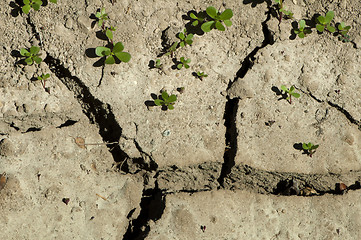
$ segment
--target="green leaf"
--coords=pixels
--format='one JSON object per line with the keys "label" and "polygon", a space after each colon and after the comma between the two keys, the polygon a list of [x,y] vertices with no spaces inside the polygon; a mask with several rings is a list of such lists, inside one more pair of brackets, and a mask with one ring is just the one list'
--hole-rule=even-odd
{"label": "green leaf", "polygon": [[36,63],[39,64],[41,63],[42,59],[40,57],[36,56],[33,58]]}
{"label": "green leaf", "polygon": [[187,70],[190,66],[188,64],[184,64],[184,66]]}
{"label": "green leaf", "polygon": [[29,51],[24,48],[21,48],[20,50],[20,54],[23,56],[30,56],[30,53],[28,52]]}
{"label": "green leaf", "polygon": [[324,31],[324,26],[319,24],[317,24],[316,27],[317,31],[322,32]]}
{"label": "green leaf", "polygon": [[46,79],[50,77],[50,74],[45,74],[44,77]]}
{"label": "green leaf", "polygon": [[30,49],[30,54],[35,55],[40,51],[40,48],[36,46],[32,46]]}
{"label": "green leaf", "polygon": [[336,30],[333,26],[329,25],[327,25],[327,28],[329,32],[334,33]]}
{"label": "green leaf", "polygon": [[196,20],[192,23],[193,26],[197,26],[199,22],[200,21]]}
{"label": "green leaf", "polygon": [[165,91],[163,91],[161,95],[163,100],[167,102],[169,97],[168,93]]}
{"label": "green leaf", "polygon": [[123,51],[124,47],[124,45],[120,42],[118,42],[114,45],[113,50],[114,53]]}
{"label": "green leaf", "polygon": [[40,8],[41,4],[35,3],[32,5],[32,8],[36,11],[38,11]]}
{"label": "green leaf", "polygon": [[177,98],[176,95],[172,94],[174,95],[169,96],[168,101],[169,103],[174,102],[178,99]]}
{"label": "green leaf", "polygon": [[154,101],[155,105],[160,106],[164,104],[164,101],[160,99],[155,99]]}
{"label": "green leaf", "polygon": [[185,43],[183,42],[181,42],[179,43],[180,47],[184,47],[185,45]]}
{"label": "green leaf", "polygon": [[113,35],[112,31],[108,29],[107,31],[106,29],[106,36],[111,40],[113,40]]}
{"label": "green leaf", "polygon": [[31,8],[30,5],[27,4],[23,6],[22,9],[23,13],[28,14]]}
{"label": "green leaf", "polygon": [[313,148],[311,149],[316,149],[320,146],[318,145],[313,145]]}
{"label": "green leaf", "polygon": [[50,0],[50,2],[55,3],[57,3],[57,0]]}
{"label": "green leaf", "polygon": [[190,17],[193,19],[197,19],[197,17],[194,13],[190,13]]}
{"label": "green leaf", "polygon": [[215,25],[217,29],[221,31],[225,31],[225,28],[221,22],[218,21],[217,20]]}
{"label": "green leaf", "polygon": [[289,92],[293,92],[295,88],[292,84],[292,86],[290,88]]}
{"label": "green leaf", "polygon": [[209,16],[214,19],[216,18],[217,14],[217,10],[212,6],[211,6],[207,8],[206,11]]}
{"label": "green leaf", "polygon": [[188,34],[186,38],[186,40],[188,40],[189,41],[190,39],[191,41],[194,35],[192,34]]}
{"label": "green leaf", "polygon": [[173,110],[174,108],[175,107],[171,104],[168,104],[167,106],[169,110]]}
{"label": "green leaf", "polygon": [[113,56],[109,56],[105,61],[105,64],[114,64],[115,62],[115,60]]}
{"label": "green leaf", "polygon": [[105,14],[105,8],[103,6],[100,12],[102,16],[103,15]]}
{"label": "green leaf", "polygon": [[342,22],[338,25],[338,29],[341,30],[343,30],[345,28],[345,24],[346,23]]}
{"label": "green leaf", "polygon": [[287,87],[285,85],[281,85],[281,89],[286,92],[288,92],[289,91]]}
{"label": "green leaf", "polygon": [[120,60],[123,62],[129,62],[131,58],[131,55],[129,53],[125,52],[119,52],[115,53],[115,56]]}
{"label": "green leaf", "polygon": [[178,69],[180,70],[183,66],[182,62],[181,64],[180,62],[177,66]]}
{"label": "green leaf", "polygon": [[302,147],[304,150],[308,150],[308,146],[305,142],[304,144],[303,142]]}
{"label": "green leaf", "polygon": [[326,24],[325,17],[321,16],[320,15],[317,19],[320,24],[325,25]]}
{"label": "green leaf", "polygon": [[43,79],[42,76],[38,76],[37,79],[38,80],[42,80]]}
{"label": "green leaf", "polygon": [[334,17],[334,12],[332,11],[328,11],[326,14],[325,19],[326,23],[330,23]]}
{"label": "green leaf", "polygon": [[233,13],[231,9],[227,9],[218,17],[222,20],[229,20],[231,17],[232,19]]}
{"label": "green leaf", "polygon": [[185,35],[183,33],[179,33],[178,37],[182,40],[186,39],[185,38]]}
{"label": "green leaf", "polygon": [[29,5],[30,4],[30,0],[23,0],[23,2],[25,5]]}
{"label": "green leaf", "polygon": [[300,96],[300,94],[298,93],[292,93],[290,94],[296,98],[299,98]]}
{"label": "green leaf", "polygon": [[26,64],[31,65],[33,64],[33,59],[29,57],[25,59]]}
{"label": "green leaf", "polygon": [[301,29],[305,28],[306,25],[305,20],[300,20],[299,25],[300,25],[300,29],[303,28]]}
{"label": "green leaf", "polygon": [[203,23],[201,27],[201,29],[205,32],[210,32],[213,27],[214,27],[213,24],[214,26],[214,21],[208,21],[210,22]]}
{"label": "green leaf", "polygon": [[190,63],[191,61],[191,59],[187,59],[186,61],[185,59],[185,63]]}
{"label": "green leaf", "polygon": [[304,38],[305,37],[305,33],[304,32],[300,32],[299,34],[298,32],[298,36],[301,38]]}
{"label": "green leaf", "polygon": [[101,47],[97,47],[95,51],[96,55],[101,57],[110,55],[110,50],[109,48],[100,46]]}
{"label": "green leaf", "polygon": [[182,56],[180,59],[181,62],[184,62],[185,60],[184,56],[183,58]]}
{"label": "green leaf", "polygon": [[232,26],[232,21],[228,20],[224,20],[225,25],[228,27]]}

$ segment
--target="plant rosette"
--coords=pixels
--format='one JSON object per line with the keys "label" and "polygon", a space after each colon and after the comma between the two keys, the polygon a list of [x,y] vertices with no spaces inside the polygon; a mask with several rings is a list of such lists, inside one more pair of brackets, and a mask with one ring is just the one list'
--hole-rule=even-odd
{"label": "plant rosette", "polygon": [[169,96],[169,94],[165,91],[163,91],[161,95],[161,99],[159,98],[154,100],[155,105],[160,106],[164,106],[166,107],[165,111],[166,109],[173,110],[174,108],[175,101],[177,100],[177,99],[176,95],[173,94]]}
{"label": "plant rosette", "polygon": [[35,61],[35,63],[39,64],[43,61],[42,60],[39,56],[42,54],[39,54],[40,48],[41,47],[33,46],[28,50],[24,48],[22,48],[20,49],[20,53],[24,58],[25,56],[25,60],[24,60],[27,65],[32,65]]}
{"label": "plant rosette", "polygon": [[208,15],[212,20],[206,22],[201,25],[201,29],[205,32],[209,32],[213,29],[217,29],[220,31],[225,31],[225,28],[222,22],[228,27],[229,27],[233,24],[232,23],[230,19],[231,17],[232,19],[233,13],[231,9],[227,9],[222,13],[218,12],[218,10],[212,6],[211,6],[206,9],[206,12]]}
{"label": "plant rosette", "polygon": [[123,52],[124,46],[121,42],[117,42],[113,47],[112,49],[107,47],[102,47],[104,46],[97,47],[95,51],[97,56],[101,57],[105,57],[105,64],[114,64],[116,61],[116,59],[120,60],[122,62],[129,62],[131,58],[131,56],[129,53],[125,52]]}

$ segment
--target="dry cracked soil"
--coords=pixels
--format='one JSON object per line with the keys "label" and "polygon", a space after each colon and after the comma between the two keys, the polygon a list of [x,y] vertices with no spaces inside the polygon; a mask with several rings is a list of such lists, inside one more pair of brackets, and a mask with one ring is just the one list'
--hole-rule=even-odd
{"label": "dry cracked soil", "polygon": [[[294,19],[280,19],[277,5],[271,0],[178,1],[166,0],[59,0],[57,4],[44,0],[39,11],[21,12],[22,0],[1,1],[0,28],[2,46],[0,52],[0,155],[0,239],[145,239],[149,240],[184,239],[361,239],[361,31],[361,2],[352,0],[286,0],[285,8],[294,12]],[[96,47],[106,45],[107,41],[96,21],[95,15],[103,6],[110,18],[105,23],[115,27],[113,40],[124,44],[124,51],[131,54],[131,61],[105,66],[95,52]],[[191,23],[190,13],[205,11],[211,5],[222,11],[233,9],[232,25],[223,32],[216,30],[205,33]],[[332,24],[343,22],[350,26],[349,41],[341,42],[336,34],[316,32],[315,25],[317,17],[331,10],[336,12]],[[172,55],[164,54],[184,28],[194,35],[193,44],[176,50]],[[26,65],[20,55],[20,49],[39,45],[42,60],[40,64]],[[178,97],[173,110],[165,110],[153,103],[163,90]],[[293,30],[302,18],[313,31],[304,38],[295,37]],[[294,86],[299,98],[293,97],[290,104],[280,86]],[[191,58],[190,68],[175,69],[181,57]],[[319,145],[312,157],[301,145],[309,142]],[[47,82],[35,81],[38,75],[50,73]],[[161,59],[162,69],[152,67],[156,59]],[[209,75],[201,79],[194,76],[199,70]]]}

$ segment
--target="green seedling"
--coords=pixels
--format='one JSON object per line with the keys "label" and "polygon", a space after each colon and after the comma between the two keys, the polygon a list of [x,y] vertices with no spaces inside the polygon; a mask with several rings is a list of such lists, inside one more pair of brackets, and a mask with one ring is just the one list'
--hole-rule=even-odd
{"label": "green seedling", "polygon": [[292,101],[291,97],[294,96],[295,98],[299,98],[301,96],[299,95],[301,94],[297,93],[294,92],[295,88],[294,86],[291,86],[289,90],[285,85],[282,85],[281,88],[287,95],[288,93],[288,97],[286,98],[289,102],[291,105]]}
{"label": "green seedling", "polygon": [[47,88],[46,86],[46,82],[47,80],[50,76],[50,74],[42,74],[42,75],[37,77],[37,81],[38,80],[42,82],[42,85],[45,91],[49,93],[50,93],[50,88]]}
{"label": "green seedling", "polygon": [[334,16],[334,12],[332,11],[328,11],[325,16],[321,16],[317,17],[317,22],[316,27],[317,31],[321,32],[322,33],[326,28],[329,32],[333,33],[337,30],[332,26],[331,25],[331,21],[333,20]]}
{"label": "green seedling", "polygon": [[341,40],[343,42],[349,42],[350,40],[350,36],[347,34],[351,27],[352,26],[346,26],[344,22],[340,22],[342,23],[339,23],[337,27],[338,31],[341,35],[339,36],[339,40]]}
{"label": "green seedling", "polygon": [[39,56],[42,54],[39,54],[40,48],[36,46],[33,46],[28,50],[24,48],[21,48],[20,53],[24,58],[25,56],[25,63],[28,65],[32,65],[35,61],[35,63],[39,64],[43,61],[42,60]]}
{"label": "green seedling", "polygon": [[181,64],[180,62],[177,66],[177,67],[179,70],[184,66],[187,70],[190,66],[187,64],[191,62],[191,59],[186,59],[183,57],[181,57],[180,60]]}
{"label": "green seedling", "polygon": [[187,45],[191,45],[193,42],[192,37],[193,39],[193,34],[187,34],[187,32],[185,28],[184,31],[179,33],[178,36],[179,40],[180,38],[179,46],[182,47],[186,46]]}
{"label": "green seedling", "polygon": [[105,9],[104,7],[99,11],[97,11],[96,15],[95,15],[98,20],[98,25],[100,28],[101,26],[104,31],[105,27],[105,21],[109,20],[108,14],[106,12],[105,14]]}
{"label": "green seedling", "polygon": [[113,43],[113,33],[116,29],[116,28],[112,26],[110,27],[105,28],[105,34],[108,38],[111,43]]}
{"label": "green seedling", "polygon": [[309,34],[313,31],[310,30],[312,29],[306,28],[306,25],[305,20],[300,20],[299,23],[299,28],[294,30],[294,33],[298,35],[301,38],[303,38],[307,35],[305,34]]}
{"label": "green seedling", "polygon": [[169,96],[169,94],[165,91],[163,91],[161,95],[161,99],[159,98],[154,100],[154,103],[158,106],[165,106],[167,109],[172,110],[174,109],[174,106],[175,102],[177,99],[176,95],[173,94]]}
{"label": "green seedling", "polygon": [[208,77],[208,75],[203,72],[198,72],[196,73],[198,78],[202,81],[204,77]]}
{"label": "green seedling", "polygon": [[204,11],[197,14],[197,15],[193,13],[190,13],[190,17],[194,20],[192,23],[193,26],[198,26],[198,25],[203,23],[205,20],[207,15]]}
{"label": "green seedling", "polygon": [[309,156],[312,157],[312,155],[315,153],[316,149],[320,146],[318,145],[313,145],[313,144],[309,142],[310,143],[304,143],[302,144],[302,148],[306,151]]}
{"label": "green seedling", "polygon": [[288,19],[292,19],[293,17],[293,12],[286,10],[283,3],[285,2],[282,0],[276,0],[274,1],[278,4],[279,18],[279,22],[280,24],[283,17],[284,14]]}
{"label": "green seedling", "polygon": [[[26,14],[28,14],[30,11],[32,7],[35,11],[38,11],[43,3],[42,0],[23,0],[24,6],[22,8],[22,12]],[[48,0],[53,3],[57,3],[57,0]]]}
{"label": "green seedling", "polygon": [[213,29],[217,29],[221,31],[225,31],[225,28],[222,22],[228,27],[229,27],[233,24],[230,20],[231,17],[232,19],[233,13],[231,9],[226,9],[223,13],[217,12],[219,11],[212,6],[211,6],[206,9],[206,12],[208,15],[212,20],[206,22],[201,25],[201,29],[205,32],[209,32]]}
{"label": "green seedling", "polygon": [[173,57],[173,54],[176,50],[178,46],[178,42],[176,42],[172,44],[168,50],[165,55],[167,56],[170,55]]}
{"label": "green seedling", "polygon": [[160,59],[157,59],[155,62],[155,66],[154,67],[158,69],[161,69],[163,65],[162,63],[161,65]]}
{"label": "green seedling", "polygon": [[129,53],[125,52],[123,52],[124,47],[122,43],[121,42],[117,42],[112,48],[104,47],[103,46],[97,47],[95,51],[97,56],[103,57],[107,58],[105,60],[105,64],[114,64],[116,59],[116,58],[121,61],[124,62],[129,62],[131,58],[131,56]]}

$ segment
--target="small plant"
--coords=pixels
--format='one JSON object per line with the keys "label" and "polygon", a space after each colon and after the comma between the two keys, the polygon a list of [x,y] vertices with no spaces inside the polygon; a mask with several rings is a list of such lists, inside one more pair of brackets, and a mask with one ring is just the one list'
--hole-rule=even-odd
{"label": "small plant", "polygon": [[161,65],[160,59],[157,59],[155,62],[155,66],[154,67],[158,69],[161,69],[163,65],[162,63]]}
{"label": "small plant", "polygon": [[341,40],[343,42],[349,42],[350,40],[350,36],[347,34],[351,27],[352,26],[346,26],[344,22],[340,22],[342,23],[339,23],[337,27],[339,35],[340,33],[341,35],[339,36],[339,40]]}
{"label": "small plant", "polygon": [[103,57],[107,58],[105,60],[105,64],[114,64],[116,60],[117,59],[123,62],[129,62],[131,58],[131,56],[129,53],[125,52],[123,52],[124,47],[122,43],[120,42],[118,42],[114,45],[112,44],[113,47],[111,48],[101,46],[97,47],[95,51],[97,56]]}
{"label": "small plant", "polygon": [[194,20],[192,23],[193,26],[197,26],[205,21],[207,14],[203,11],[197,14],[197,15],[193,13],[190,13],[190,17]]}
{"label": "small plant", "polygon": [[35,63],[39,64],[43,61],[42,60],[39,56],[42,54],[39,54],[40,48],[36,46],[33,46],[28,50],[24,48],[21,48],[20,53],[24,58],[25,56],[25,63],[28,65],[32,65],[35,61]]}
{"label": "small plant", "polygon": [[198,78],[202,81],[204,77],[208,77],[208,75],[203,72],[198,72],[196,73]]}
{"label": "small plant", "polygon": [[105,27],[105,21],[109,20],[108,14],[106,13],[105,12],[105,8],[103,7],[99,12],[98,10],[95,16],[98,20],[98,25],[100,28],[101,26],[104,31]]}
{"label": "small plant", "polygon": [[313,144],[309,142],[310,143],[304,143],[302,144],[302,148],[306,151],[309,156],[312,157],[312,155],[315,153],[316,149],[320,146],[318,145],[313,145]]}
{"label": "small plant", "polygon": [[205,32],[209,32],[213,29],[217,29],[221,31],[225,31],[225,28],[222,22],[228,27],[229,27],[233,24],[230,20],[231,17],[232,19],[233,13],[231,9],[226,9],[223,13],[217,12],[219,11],[212,6],[211,6],[206,9],[206,11],[207,15],[213,20],[205,22],[201,25],[201,29]]}
{"label": "small plant", "polygon": [[167,109],[172,110],[174,109],[174,106],[175,102],[177,99],[176,95],[173,94],[169,96],[169,94],[165,91],[163,91],[161,95],[161,98],[155,99],[154,102],[157,106],[163,106]]}
{"label": "small plant", "polygon": [[178,42],[176,42],[172,44],[169,48],[165,54],[166,56],[171,55],[173,58],[173,53],[175,52],[178,46]]}
{"label": "small plant", "polygon": [[331,21],[333,20],[334,16],[334,12],[332,11],[328,11],[325,16],[321,16],[317,17],[317,22],[316,27],[317,31],[318,31],[322,33],[326,28],[328,32],[334,33],[336,31],[335,27],[331,26]]}
{"label": "small plant", "polygon": [[288,94],[288,97],[286,98],[289,102],[291,104],[292,102],[291,97],[294,96],[295,98],[299,98],[301,96],[299,95],[301,94],[297,93],[294,92],[295,88],[293,85],[292,85],[289,90],[285,85],[282,85],[281,88],[285,93],[286,94]]}
{"label": "small plant", "polygon": [[[30,11],[32,7],[35,11],[38,11],[43,3],[42,0],[23,0],[24,6],[22,8],[22,12],[26,14],[28,14]],[[53,3],[57,3],[57,0],[48,0]]]}
{"label": "small plant", "polygon": [[186,59],[183,57],[181,57],[180,60],[181,64],[180,62],[177,66],[177,67],[179,70],[184,66],[187,70],[190,66],[187,64],[191,62],[191,59]]}
{"label": "small plant", "polygon": [[46,82],[47,80],[50,76],[50,74],[42,74],[42,75],[37,77],[37,81],[38,80],[42,82],[42,85],[45,91],[49,93],[50,93],[50,88],[47,88],[46,86]]}
{"label": "small plant", "polygon": [[298,35],[301,38],[303,38],[307,35],[305,34],[310,34],[312,32],[310,28],[306,28],[306,25],[305,20],[300,20],[299,23],[299,28],[294,30],[294,33]]}
{"label": "small plant", "polygon": [[[105,34],[108,38],[111,43],[113,43],[113,33],[116,29],[116,28],[112,26],[110,27],[106,27],[105,30]],[[104,33],[104,30],[103,31]]]}
{"label": "small plant", "polygon": [[292,19],[293,17],[293,13],[291,11],[287,11],[284,6],[284,0],[275,0],[275,1],[278,5],[279,18],[279,22],[280,24],[283,17],[283,13],[287,18]]}
{"label": "small plant", "polygon": [[191,45],[193,42],[192,37],[193,39],[193,34],[187,34],[187,32],[185,28],[184,31],[179,33],[178,36],[179,40],[180,38],[179,46],[182,47],[186,46],[187,45]]}

